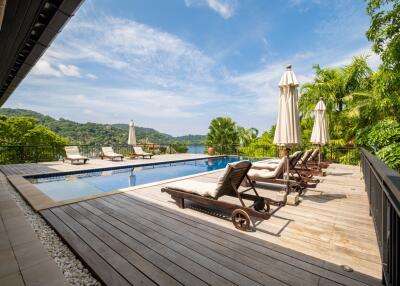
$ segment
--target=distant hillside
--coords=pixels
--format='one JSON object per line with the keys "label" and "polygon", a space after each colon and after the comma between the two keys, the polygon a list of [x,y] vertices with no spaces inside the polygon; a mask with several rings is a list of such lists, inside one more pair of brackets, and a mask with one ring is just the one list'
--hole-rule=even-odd
{"label": "distant hillside", "polygon": [[[76,144],[125,144],[128,136],[128,124],[110,124],[112,125],[93,123],[79,123],[62,118],[58,119],[58,120],[46,115],[34,111],[22,109],[0,108],[0,114],[3,114],[7,116],[17,116],[32,117],[38,120],[40,124],[45,125],[58,134]],[[162,133],[154,129],[135,126],[137,141],[146,138],[153,143],[170,143],[177,142],[200,143],[206,139],[206,135],[189,135],[174,137],[168,134]]]}

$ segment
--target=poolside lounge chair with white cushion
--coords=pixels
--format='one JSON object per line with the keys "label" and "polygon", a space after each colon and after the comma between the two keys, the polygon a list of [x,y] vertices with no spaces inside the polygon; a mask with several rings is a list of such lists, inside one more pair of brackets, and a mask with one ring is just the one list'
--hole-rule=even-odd
{"label": "poolside lounge chair with white cushion", "polygon": [[106,158],[108,158],[112,160],[113,161],[114,159],[118,159],[118,158],[122,161],[124,157],[123,155],[119,154],[114,152],[112,147],[102,147],[102,150],[101,159]]}
{"label": "poolside lounge chair with white cushion", "polygon": [[149,157],[151,160],[151,158],[153,155],[153,154],[143,151],[142,147],[133,147],[134,155],[136,157],[143,157],[141,158]]}
{"label": "poolside lounge chair with white cushion", "polygon": [[75,162],[80,162],[78,161],[82,160],[84,164],[90,159],[86,157],[81,155],[77,146],[67,146],[63,149],[65,149],[66,155],[63,159],[63,163],[65,160],[69,160],[71,163],[72,164]]}
{"label": "poolside lounge chair with white cushion", "polygon": [[[288,158],[284,157],[280,159],[278,164],[271,164],[267,166],[264,165],[263,167],[259,166],[257,168],[253,168],[248,172],[248,176],[252,181],[253,183],[260,182],[272,184],[285,185],[287,184],[283,177],[287,160]],[[296,191],[301,195],[303,191],[306,187],[316,187],[313,185],[308,184],[309,180],[302,177],[299,173],[294,170],[294,167],[301,156],[302,152],[296,152],[289,158],[289,162],[290,172],[289,170],[290,180],[289,185],[291,191]]]}
{"label": "poolside lounge chair with white cushion", "polygon": [[275,183],[277,179],[281,179],[284,172],[285,164],[286,166],[287,159],[288,158],[284,157],[282,158],[281,158],[278,165],[274,168],[254,169],[249,170],[248,174],[249,178],[253,181],[259,181]]}
{"label": "poolside lounge chair with white cushion", "polygon": [[[170,194],[180,208],[185,208],[185,199],[207,206],[217,207],[233,211],[232,214],[232,221],[235,227],[241,230],[247,230],[250,226],[250,217],[256,217],[262,219],[269,219],[272,213],[270,211],[270,204],[275,204],[282,207],[286,202],[276,202],[268,198],[260,196],[247,176],[247,172],[251,169],[251,163],[248,161],[239,161],[239,162],[227,164],[224,172],[220,177],[217,182],[200,182],[190,179],[174,182],[166,185],[161,191]],[[230,196],[238,198],[238,204],[217,200],[223,196]],[[248,180],[250,187],[243,190],[238,190],[243,180]],[[247,206],[244,200],[252,202]],[[255,194],[250,194],[251,190]]]}
{"label": "poolside lounge chair with white cushion", "polygon": [[[280,158],[276,158],[272,159],[269,159],[253,163],[252,168],[255,169],[263,169],[274,170],[280,163],[282,159]],[[291,165],[293,161],[296,160],[296,164],[297,163],[299,155],[300,155],[301,151],[297,151],[290,155],[289,158],[289,162]]]}

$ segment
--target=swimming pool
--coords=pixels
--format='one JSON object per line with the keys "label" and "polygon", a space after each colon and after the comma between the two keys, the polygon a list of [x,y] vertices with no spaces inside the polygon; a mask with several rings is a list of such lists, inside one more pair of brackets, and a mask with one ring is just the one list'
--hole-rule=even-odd
{"label": "swimming pool", "polygon": [[159,181],[211,171],[225,168],[226,164],[232,162],[236,162],[242,158],[229,156],[225,157],[218,157],[157,164],[153,164],[144,166],[116,168],[98,171],[94,170],[90,171],[86,171],[75,174],[34,176],[26,178],[39,190],[55,201],[59,201],[78,198],[97,194]]}

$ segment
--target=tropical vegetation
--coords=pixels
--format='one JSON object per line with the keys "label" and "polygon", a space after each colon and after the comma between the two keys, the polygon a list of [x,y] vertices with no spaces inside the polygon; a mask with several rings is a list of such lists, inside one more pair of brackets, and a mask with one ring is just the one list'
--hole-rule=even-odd
{"label": "tropical vegetation", "polygon": [[[45,126],[60,136],[68,140],[71,144],[90,145],[126,144],[128,136],[128,124],[113,124],[83,123],[75,122],[67,119],[61,118],[57,120],[51,117],[34,111],[22,109],[0,108],[0,114],[13,117],[28,117],[36,119],[38,124]],[[203,135],[188,135],[175,137],[168,134],[162,133],[150,128],[140,127],[136,126],[135,129],[138,142],[149,142],[159,144],[179,144],[177,143],[194,144],[199,143],[204,141],[206,137]]]}
{"label": "tropical vegetation", "polygon": [[[330,146],[353,146],[364,147],[373,152],[392,168],[400,170],[400,25],[400,0],[368,0],[367,5],[367,13],[371,18],[371,25],[365,36],[372,42],[372,50],[380,55],[382,63],[376,71],[372,70],[367,64],[368,56],[364,55],[355,56],[350,64],[344,66],[332,68],[323,68],[318,64],[314,66],[315,75],[313,80],[301,86],[300,91],[299,107],[303,142],[308,142],[311,135],[314,119],[314,107],[321,97],[327,106],[328,122],[330,130]],[[259,137],[248,129],[252,136],[247,136],[240,150],[243,155],[254,157],[272,156],[276,151],[273,146],[274,125],[270,130],[265,132]],[[238,134],[244,134],[242,129],[234,127],[234,123],[228,118],[224,118],[224,122],[230,126],[226,131],[221,119],[217,118],[211,122],[208,138],[212,140],[214,144],[221,144],[225,142],[239,142]],[[344,163],[356,162],[357,153],[340,155],[339,160]]]}

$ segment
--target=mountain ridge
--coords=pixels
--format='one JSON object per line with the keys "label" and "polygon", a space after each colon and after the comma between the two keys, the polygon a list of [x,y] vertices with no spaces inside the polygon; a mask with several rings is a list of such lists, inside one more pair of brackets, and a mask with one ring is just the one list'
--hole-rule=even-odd
{"label": "mountain ridge", "polygon": [[[80,123],[60,117],[58,120],[52,117],[38,112],[26,109],[0,108],[0,114],[8,116],[18,116],[29,117],[37,119],[39,124],[46,126],[59,135],[67,139],[74,144],[126,144],[128,136],[128,124],[119,123],[111,124],[104,124],[88,122],[84,123]],[[147,142],[162,144],[167,144],[177,142],[193,144],[201,143],[206,139],[206,135],[197,135],[191,134],[180,136],[174,136],[160,132],[152,128],[135,126],[137,140],[147,140]]]}

